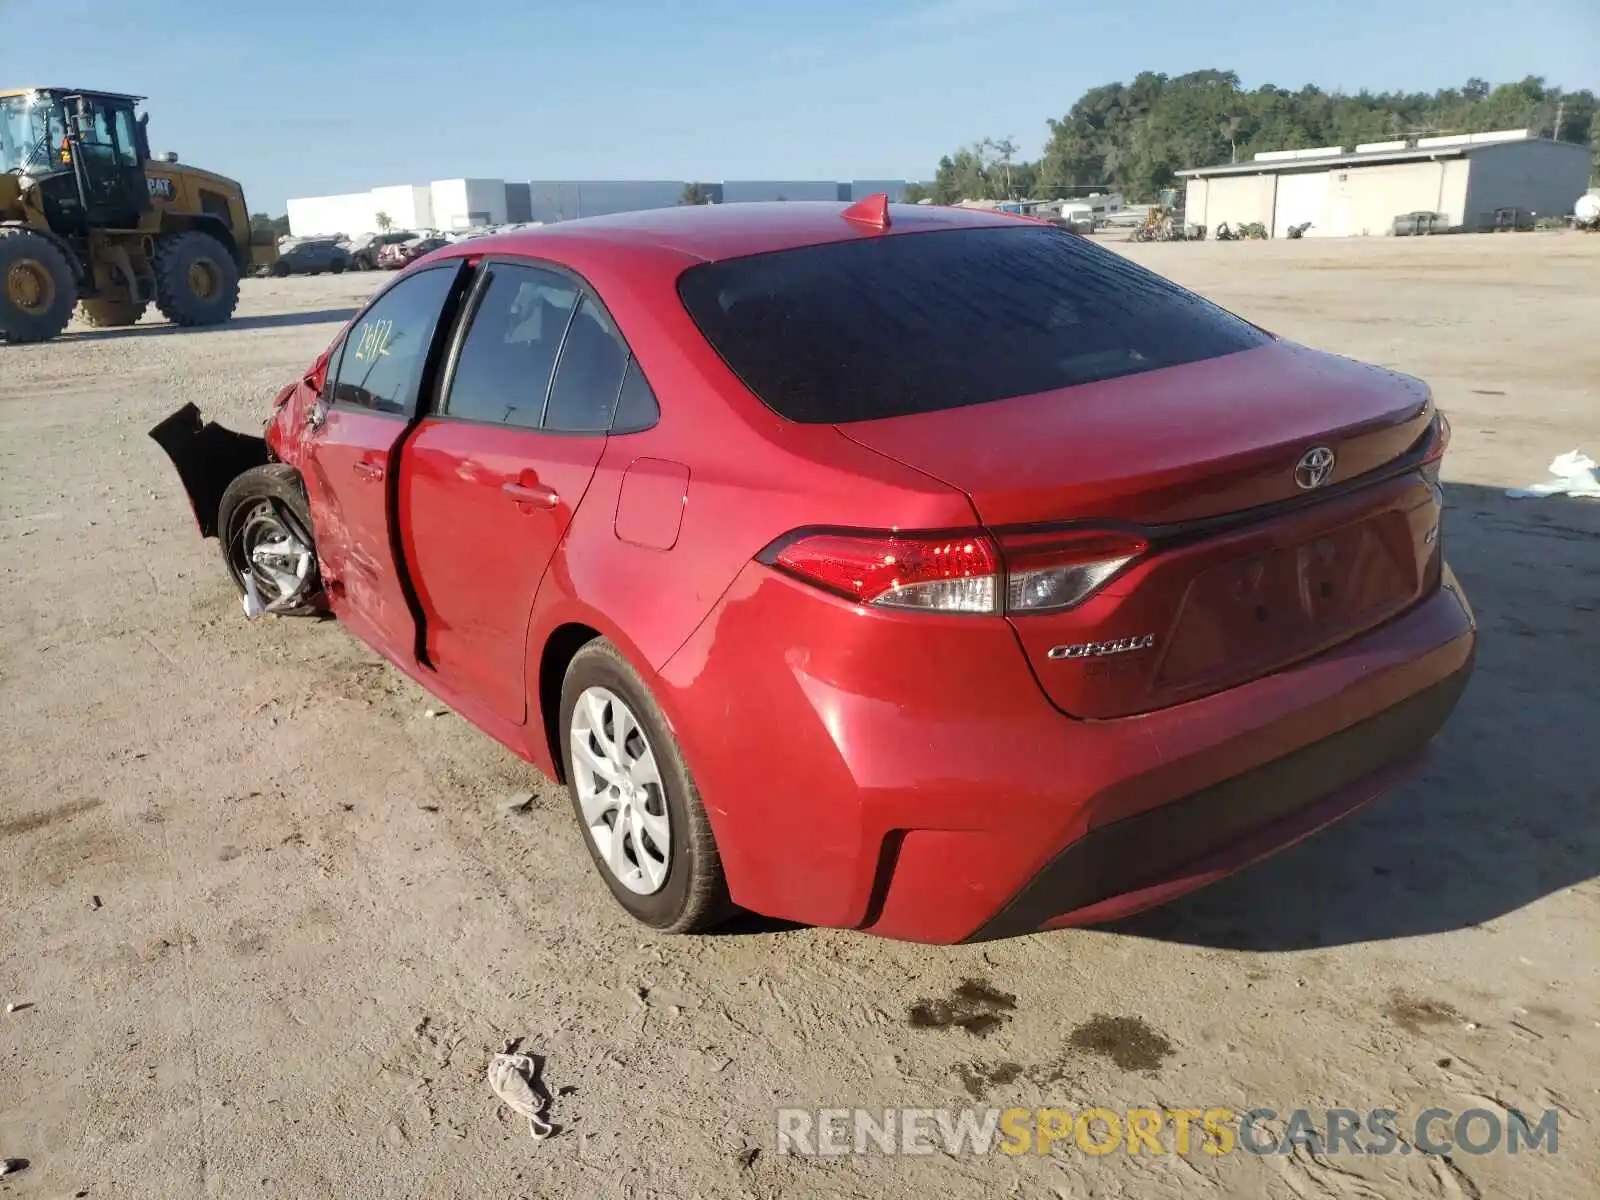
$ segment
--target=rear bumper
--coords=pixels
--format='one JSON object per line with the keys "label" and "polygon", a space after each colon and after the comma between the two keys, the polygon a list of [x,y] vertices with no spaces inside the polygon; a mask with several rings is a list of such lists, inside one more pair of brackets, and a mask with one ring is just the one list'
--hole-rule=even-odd
{"label": "rear bumper", "polygon": [[1224,876],[1300,840],[1368,802],[1418,769],[1426,758],[1426,746],[1452,713],[1470,677],[1471,663],[1423,691],[1318,742],[1171,803],[1089,831],[1060,852],[968,940],[989,940],[1048,928],[1110,920],[1160,904]]}
{"label": "rear bumper", "polygon": [[1067,719],[1049,704],[1004,622],[870,613],[753,564],[659,675],[658,696],[684,748],[710,818],[735,902],[755,911],[812,924],[863,928],[889,937],[945,943],[1112,917],[1159,903],[1289,844],[1378,794],[1417,762],[1461,693],[1473,664],[1476,621],[1449,570],[1436,594],[1378,629],[1290,668],[1217,694],[1140,716],[1093,722]]}

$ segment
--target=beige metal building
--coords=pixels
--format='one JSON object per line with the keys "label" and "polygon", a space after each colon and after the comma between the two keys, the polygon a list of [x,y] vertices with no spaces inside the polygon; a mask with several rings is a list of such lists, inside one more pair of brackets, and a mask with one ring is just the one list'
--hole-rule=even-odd
{"label": "beige metal building", "polygon": [[1206,226],[1209,237],[1223,221],[1233,228],[1259,221],[1276,237],[1287,236],[1290,227],[1311,222],[1305,236],[1380,236],[1391,232],[1396,216],[1417,212],[1442,213],[1449,228],[1471,232],[1494,227],[1496,210],[1517,209],[1524,217],[1565,216],[1587,187],[1591,168],[1589,147],[1532,136],[1522,130],[1366,144],[1349,153],[1340,147],[1261,153],[1250,162],[1179,171],[1186,182],[1186,223]]}

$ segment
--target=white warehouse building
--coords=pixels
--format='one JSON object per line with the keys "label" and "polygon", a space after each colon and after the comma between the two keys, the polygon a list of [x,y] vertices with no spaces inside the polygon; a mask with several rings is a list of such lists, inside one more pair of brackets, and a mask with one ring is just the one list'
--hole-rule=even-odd
{"label": "white warehouse building", "polygon": [[1514,209],[1522,219],[1566,215],[1588,185],[1592,153],[1587,146],[1531,136],[1523,130],[1359,144],[1351,153],[1340,147],[1260,153],[1249,162],[1179,171],[1186,182],[1185,222],[1206,226],[1209,235],[1225,222],[1234,229],[1258,221],[1275,237],[1287,236],[1290,228],[1310,222],[1305,237],[1380,236],[1391,232],[1396,217],[1415,212],[1442,213],[1449,229],[1470,232],[1494,228],[1498,210]]}
{"label": "white warehouse building", "polygon": [[289,199],[287,208],[291,232],[298,237],[331,234],[353,235],[379,232],[378,214],[386,215],[393,229],[435,229],[450,231],[506,222],[508,191],[504,181],[488,179],[439,180],[423,186],[401,184],[374,188],[367,192]]}
{"label": "white warehouse building", "polygon": [[[294,236],[377,233],[379,213],[386,215],[393,229],[434,229],[448,232],[511,222],[553,222],[607,214],[677,206],[689,182],[681,180],[629,180],[508,182],[497,179],[456,179],[435,181],[426,186],[394,185],[357,193],[289,199],[287,216]],[[808,181],[730,181],[700,183],[713,204],[766,200],[846,200],[884,191],[894,203],[903,200],[906,184],[904,180]]]}

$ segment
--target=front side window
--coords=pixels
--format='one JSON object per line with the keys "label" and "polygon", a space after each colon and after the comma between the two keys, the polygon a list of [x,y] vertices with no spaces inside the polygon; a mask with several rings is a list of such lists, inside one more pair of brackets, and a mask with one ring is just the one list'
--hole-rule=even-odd
{"label": "front side window", "polygon": [[334,403],[352,405],[383,413],[406,414],[414,407],[422,373],[441,312],[459,272],[454,264],[428,270],[400,281],[371,306],[346,337],[333,396]]}
{"label": "front side window", "polygon": [[577,284],[557,272],[529,266],[496,263],[487,268],[489,276],[462,346],[442,411],[450,417],[534,429],[540,425],[562,343],[580,295]]}

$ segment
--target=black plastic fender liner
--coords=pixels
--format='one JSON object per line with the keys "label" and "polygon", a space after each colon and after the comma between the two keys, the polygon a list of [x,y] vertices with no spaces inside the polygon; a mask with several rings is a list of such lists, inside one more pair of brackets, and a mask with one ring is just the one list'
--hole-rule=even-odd
{"label": "black plastic fender liner", "polygon": [[258,435],[247,435],[204,420],[192,401],[170,415],[149,431],[149,436],[164,450],[175,466],[190,500],[196,521],[204,538],[217,536],[217,517],[222,494],[232,480],[245,471],[270,462],[270,456],[264,438]]}

